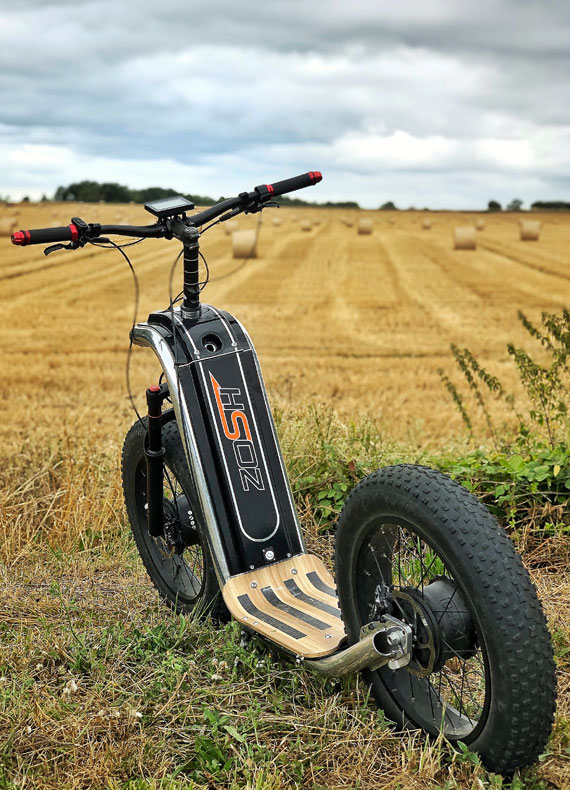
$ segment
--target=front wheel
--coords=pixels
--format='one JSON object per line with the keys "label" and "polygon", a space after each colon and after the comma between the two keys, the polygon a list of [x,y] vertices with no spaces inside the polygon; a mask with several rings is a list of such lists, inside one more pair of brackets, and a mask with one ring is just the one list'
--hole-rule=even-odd
{"label": "front wheel", "polygon": [[361,482],[349,496],[338,521],[335,564],[338,596],[350,642],[358,641],[361,626],[388,614],[408,622],[413,632],[413,656],[408,666],[392,672],[388,667],[365,673],[373,695],[388,717],[403,728],[420,728],[433,736],[441,732],[452,742],[461,741],[480,754],[488,769],[505,775],[534,762],[544,749],[551,730],[555,701],[555,676],[551,644],[545,618],[531,580],[506,533],[472,494],[450,478],[426,467],[402,465],[382,469]]}
{"label": "front wheel", "polygon": [[127,513],[136,545],[150,578],[161,596],[175,611],[186,612],[194,611],[202,615],[209,614],[220,620],[229,620],[229,614],[222,599],[206,537],[198,516],[196,504],[197,497],[191,482],[177,424],[173,419],[163,420],[162,443],[165,449],[163,488],[164,535],[154,539],[148,532],[147,518],[146,463],[144,448],[147,417],[133,424],[125,439],[122,456],[123,489]]}

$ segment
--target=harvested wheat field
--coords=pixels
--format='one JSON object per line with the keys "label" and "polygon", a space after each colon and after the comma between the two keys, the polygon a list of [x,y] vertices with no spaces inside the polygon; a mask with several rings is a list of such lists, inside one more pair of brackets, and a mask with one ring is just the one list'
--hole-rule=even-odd
{"label": "harvested wheat field", "polygon": [[[516,318],[519,308],[537,322],[542,310],[555,311],[570,302],[570,216],[539,215],[543,225],[539,242],[521,242],[516,214],[486,215],[485,230],[478,233],[476,250],[454,250],[454,227],[476,224],[477,214],[429,213],[434,225],[428,234],[421,230],[425,212],[342,212],[306,208],[302,216],[313,224],[308,234],[291,221],[292,210],[279,209],[280,225],[261,225],[255,260],[233,260],[231,239],[220,225],[205,235],[201,245],[210,267],[211,281],[204,294],[205,301],[235,313],[248,329],[258,351],[272,402],[286,406],[313,399],[332,405],[345,419],[369,413],[386,434],[407,440],[443,444],[462,430],[460,419],[437,374],[441,367],[458,381],[449,345],[467,346],[488,369],[516,391],[516,374],[506,352],[506,342],[529,344],[528,336]],[[2,425],[3,442],[23,433],[53,431],[55,426],[120,435],[132,418],[125,387],[125,361],[134,303],[132,276],[123,258],[115,251],[87,249],[44,256],[41,247],[15,248],[2,236],[0,260],[2,343],[2,396],[10,405],[10,420]],[[169,269],[178,251],[177,243],[151,240],[129,250],[142,289],[138,318],[167,305]],[[145,224],[150,218],[140,206],[70,205],[13,205],[2,210],[18,218],[18,228],[66,224],[76,213],[88,221],[113,222],[118,211],[126,222]],[[135,348],[132,360],[133,389],[142,408],[144,387],[154,379],[156,366],[152,352]],[[371,235],[359,235],[356,230],[362,217],[373,223]],[[256,218],[240,217],[236,230],[254,229]],[[173,287],[177,294],[181,277],[178,271]]]}
{"label": "harvested wheat field", "polygon": [[[132,777],[147,776],[141,787],[306,787],[499,788],[478,763],[416,733],[394,734],[368,700],[366,685],[359,677],[339,684],[314,677],[253,644],[243,648],[238,627],[175,617],[159,602],[130,539],[122,501],[118,448],[134,418],[124,377],[134,304],[133,276],[117,251],[88,248],[45,256],[41,247],[14,248],[6,235],[0,237],[1,394],[4,418],[0,424],[0,573],[4,604],[0,617],[0,696],[0,740],[7,742],[14,784],[44,788],[133,787]],[[241,216],[228,235],[220,225],[206,235],[201,245],[212,275],[204,299],[239,316],[256,344],[272,403],[289,416],[279,427],[308,548],[331,562],[332,534],[323,530],[323,503],[314,471],[326,466],[323,482],[328,488],[338,455],[345,456],[352,486],[356,461],[370,469],[402,461],[423,462],[435,447],[450,454],[465,435],[462,422],[440,379],[439,368],[459,383],[449,345],[465,346],[510,389],[516,390],[517,378],[505,344],[531,342],[516,316],[520,308],[537,323],[543,310],[555,312],[570,302],[570,217],[541,215],[540,241],[520,241],[516,215],[487,215],[474,250],[454,250],[454,228],[476,225],[476,214],[303,210],[295,223],[293,210],[279,209],[280,224]],[[559,695],[557,721],[548,749],[522,788],[569,788],[568,545],[566,529],[532,532],[539,519],[562,519],[563,508],[535,508],[516,538],[544,603],[557,652]],[[139,205],[14,205],[1,210],[24,229],[66,224],[77,214],[89,222],[147,224],[150,218]],[[140,283],[139,320],[169,302],[169,276],[179,248],[176,242],[152,240],[128,249]],[[130,380],[139,410],[144,411],[144,389],[158,379],[159,367],[151,351],[133,348]],[[234,258],[234,239],[248,230],[256,243],[256,257]],[[346,425],[363,414],[372,417],[379,433],[365,419],[354,431]],[[513,418],[501,401],[494,406],[500,417]],[[222,782],[213,775],[215,760],[224,765]],[[357,233],[362,219],[371,222],[371,233]],[[180,291],[181,271],[177,268],[172,291]],[[297,413],[301,404],[313,402],[320,407]],[[476,426],[484,440],[483,420]]]}

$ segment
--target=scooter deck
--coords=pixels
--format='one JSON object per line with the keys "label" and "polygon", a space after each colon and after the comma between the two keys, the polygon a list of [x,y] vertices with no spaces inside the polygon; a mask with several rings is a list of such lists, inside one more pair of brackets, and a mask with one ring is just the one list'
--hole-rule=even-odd
{"label": "scooter deck", "polygon": [[322,657],[334,653],[346,637],[337,598],[334,580],[322,561],[315,555],[303,554],[231,578],[227,581],[222,590],[224,600],[233,617],[241,623],[298,655],[308,658]]}

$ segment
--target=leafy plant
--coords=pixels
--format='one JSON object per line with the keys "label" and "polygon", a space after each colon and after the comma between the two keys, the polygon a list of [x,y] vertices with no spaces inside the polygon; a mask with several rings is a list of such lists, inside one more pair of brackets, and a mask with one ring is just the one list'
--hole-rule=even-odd
{"label": "leafy plant", "polygon": [[[543,351],[547,352],[548,359],[541,363],[524,349],[508,343],[507,350],[516,366],[520,381],[530,402],[530,408],[527,415],[517,412],[519,422],[517,440],[520,445],[528,448],[536,443],[535,430],[539,428],[538,439],[547,441],[552,450],[568,436],[568,404],[570,393],[570,312],[565,308],[560,315],[543,312],[541,318],[542,328],[536,327],[522,311],[518,311],[518,318],[530,336],[541,344]],[[496,399],[504,398],[514,410],[515,399],[513,394],[507,394],[501,382],[481,365],[467,348],[460,349],[452,344],[451,350],[457,365],[464,378],[475,401],[484,415],[489,432],[497,449],[499,444],[497,431],[485,393],[494,395]],[[468,412],[464,399],[447,374],[440,368],[439,374],[443,384],[455,403],[468,430],[471,434],[473,422]]]}

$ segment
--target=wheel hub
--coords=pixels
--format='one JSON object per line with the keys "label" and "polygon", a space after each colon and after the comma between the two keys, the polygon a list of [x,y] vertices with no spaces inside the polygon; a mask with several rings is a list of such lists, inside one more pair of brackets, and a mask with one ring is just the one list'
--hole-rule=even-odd
{"label": "wheel hub", "polygon": [[445,577],[438,577],[421,591],[412,587],[393,590],[392,599],[402,614],[402,618],[412,626],[414,648],[408,670],[422,677],[439,671],[450,658],[469,659],[476,653],[476,636],[474,626],[465,601],[457,585]]}
{"label": "wheel hub", "polygon": [[185,548],[199,543],[199,537],[193,514],[189,506],[186,496],[179,494],[174,501],[166,498],[163,501],[165,538],[170,547],[178,554],[182,554]]}

